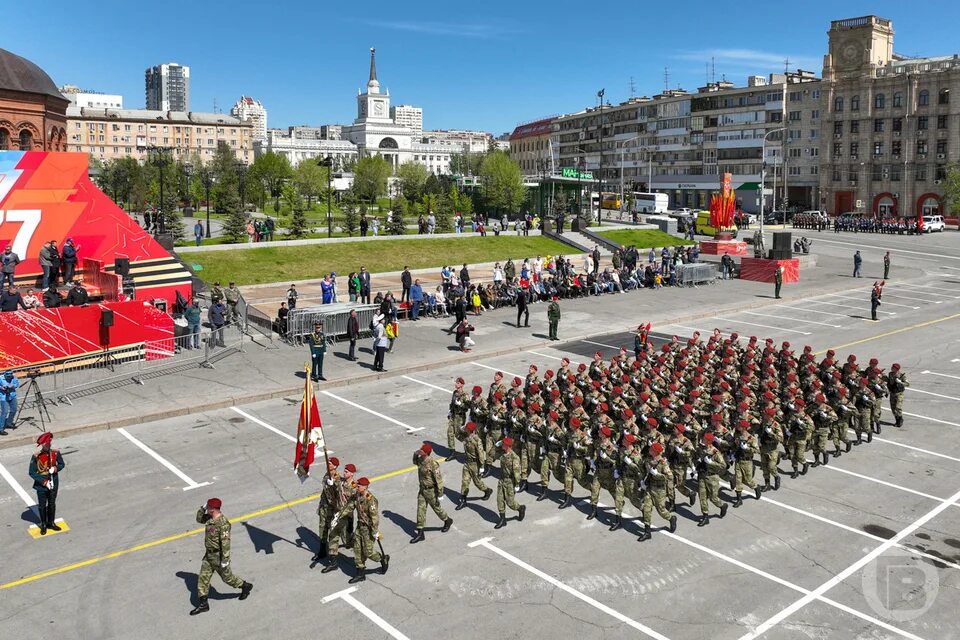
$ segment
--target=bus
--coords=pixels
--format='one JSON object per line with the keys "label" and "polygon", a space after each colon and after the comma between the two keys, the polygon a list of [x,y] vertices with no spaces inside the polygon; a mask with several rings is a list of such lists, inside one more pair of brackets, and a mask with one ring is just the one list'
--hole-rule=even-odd
{"label": "bus", "polygon": [[665,193],[654,193],[632,192],[633,200],[633,209],[639,213],[668,213],[668,195]]}
{"label": "bus", "polygon": [[592,210],[596,211],[598,207],[607,210],[614,210],[619,211],[622,205],[622,201],[618,193],[614,193],[604,192],[602,195],[602,202],[597,192],[591,192],[591,200]]}

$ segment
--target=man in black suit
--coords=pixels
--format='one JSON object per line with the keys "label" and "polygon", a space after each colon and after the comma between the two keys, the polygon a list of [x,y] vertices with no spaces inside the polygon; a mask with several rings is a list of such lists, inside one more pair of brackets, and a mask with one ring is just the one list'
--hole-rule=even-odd
{"label": "man in black suit", "polygon": [[371,288],[371,282],[370,273],[366,271],[365,267],[361,266],[359,274],[360,286],[360,301],[364,304],[370,304]]}

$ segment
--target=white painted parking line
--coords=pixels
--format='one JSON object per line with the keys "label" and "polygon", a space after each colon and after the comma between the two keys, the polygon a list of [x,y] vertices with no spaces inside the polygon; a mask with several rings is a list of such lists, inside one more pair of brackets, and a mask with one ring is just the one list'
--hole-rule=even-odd
{"label": "white painted parking line", "polygon": [[325,390],[320,392],[329,397],[360,410],[402,427],[406,429],[407,433],[412,433],[424,430],[426,427],[412,427],[400,421],[372,410]]}
{"label": "white painted parking line", "polygon": [[297,438],[292,435],[288,434],[252,415],[236,407],[229,407],[235,412],[258,425],[263,427],[293,442],[297,442]]}
{"label": "white painted parking line", "polygon": [[403,374],[402,378],[434,389],[440,391],[451,394],[453,393],[453,391],[428,382],[413,378]]}
{"label": "white painted parking line", "polygon": [[930,290],[931,289],[930,285],[915,285],[903,283],[899,283],[892,285],[888,283],[885,287],[886,291],[892,287],[903,288],[907,289],[907,292],[937,297],[941,297],[953,299],[958,299],[960,296],[945,294]]}
{"label": "white painted parking line", "polygon": [[822,239],[818,237],[816,241],[832,244],[837,244],[860,247],[864,246],[875,249],[888,250],[894,253],[899,253],[914,254],[920,256],[924,256],[924,258],[915,258],[918,260],[925,260],[936,261],[931,258],[944,258],[958,260],[960,256],[954,255],[934,254],[930,253],[877,245],[856,243]]}
{"label": "white painted parking line", "polygon": [[[942,458],[956,462],[960,462],[960,458],[955,457],[942,453],[929,450],[883,438],[874,435],[873,441],[910,450],[929,455]],[[848,430],[848,433],[854,433],[854,430]]]}
{"label": "white painted parking line", "polygon": [[[675,533],[665,531],[661,533],[673,540],[680,542],[740,568],[767,579],[806,596],[811,596],[811,591],[734,558],[721,553],[705,546],[682,537]],[[826,597],[821,594],[813,599],[833,607],[899,635],[912,640],[923,640],[922,638],[883,621]]]}
{"label": "white painted parking line", "polygon": [[744,311],[743,313],[755,316],[765,317],[805,323],[837,328],[842,328],[842,325],[831,324],[827,323],[796,318],[785,317],[776,315],[759,313],[750,311]]}
{"label": "white painted parking line", "polygon": [[889,487],[904,492],[919,496],[934,501],[941,501],[944,499],[939,497],[912,489],[876,478],[841,468],[833,464],[821,465],[821,467],[832,471],[841,473],[862,479],[877,484]]}
{"label": "white painted parking line", "polygon": [[591,606],[652,638],[659,640],[669,640],[667,637],[613,609],[551,576],[490,543],[493,538],[487,537],[468,544],[468,547],[473,548],[480,546],[493,552],[505,559],[542,579],[557,588],[564,591]]}
{"label": "white painted parking line", "polygon": [[837,313],[798,307],[786,306],[782,306],[778,308],[781,308],[785,310],[790,310],[808,313],[815,313],[823,315],[827,315],[837,317],[848,318],[850,315]]}
{"label": "white painted parking line", "polygon": [[728,322],[771,329],[779,331],[783,331],[805,335],[812,335],[811,332],[807,332],[799,330],[791,329],[780,327],[748,322],[747,321],[730,319],[722,317],[713,317],[712,319]]}
{"label": "white painted parking line", "polygon": [[795,613],[856,573],[895,545],[944,511],[960,498],[960,492],[956,492],[951,498],[942,502],[866,555],[826,582],[797,601],[793,603],[759,625],[751,632],[742,636],[740,640],[753,640]]}
{"label": "white painted parking line", "polygon": [[39,517],[38,506],[37,501],[25,490],[8,470],[0,462],[0,474],[6,481],[26,505],[29,508]]}
{"label": "white painted parking line", "polygon": [[[956,427],[960,427],[960,424],[930,417],[903,411],[903,415],[925,420],[938,423]],[[882,410],[889,412],[891,411],[887,406],[881,406]]]}
{"label": "white painted parking line", "polygon": [[[839,294],[825,294],[829,296],[855,300],[862,300],[865,307],[869,301],[864,298]],[[882,303],[886,305],[907,308],[916,310],[921,308],[917,306],[907,305],[896,303],[884,302]]]}
{"label": "white painted parking line", "polygon": [[[814,300],[812,299],[805,301],[809,303],[826,305],[839,307],[862,312],[863,308],[861,305],[850,305],[820,300]],[[896,315],[896,312],[893,312],[878,310],[878,314],[891,315]]]}
{"label": "white painted parking line", "polygon": [[[761,497],[761,501],[771,503],[784,509],[813,519],[878,542],[883,542],[885,538],[864,531],[829,519],[824,517],[775,500],[765,494]],[[909,545],[901,544],[894,545],[904,550],[917,554],[930,560],[942,563],[956,569],[960,569],[960,565],[944,558],[930,554]]]}
{"label": "white painted parking line", "polygon": [[[926,375],[931,375],[943,377],[960,380],[960,376],[958,376],[929,371],[930,370],[925,370],[920,373]],[[960,361],[960,359],[955,359],[951,361],[954,362]]]}
{"label": "white painted parking line", "polygon": [[355,598],[352,594],[358,590],[357,587],[349,587],[349,588],[325,597],[321,600],[321,604],[326,604],[335,600],[341,600],[347,603],[361,613],[394,639],[399,640],[409,640],[409,638],[387,622],[382,618]]}
{"label": "white painted parking line", "polygon": [[935,304],[941,304],[944,302],[941,300],[932,300],[928,298],[919,298],[910,296],[906,296],[889,291],[884,291],[884,297],[887,298],[891,297],[899,299],[904,299],[918,301]]}
{"label": "white painted parking line", "polygon": [[116,431],[122,435],[139,448],[186,483],[189,486],[183,487],[183,491],[187,491],[212,484],[209,482],[197,483],[167,460],[151,449],[146,445],[134,437],[127,431],[123,428],[118,428]]}
{"label": "white painted parking line", "polygon": [[521,374],[512,373],[503,369],[487,365],[477,362],[473,362],[474,365],[494,371],[498,371],[502,372],[506,375],[510,375],[515,377],[519,377],[523,378],[525,376],[519,375]]}
{"label": "white painted parking line", "polygon": [[618,350],[622,347],[616,346],[604,343],[597,342],[589,340],[580,340],[580,342],[612,349]]}
{"label": "white painted parking line", "polygon": [[955,397],[936,393],[914,388],[912,387],[907,387],[906,389],[911,392],[915,393],[919,393],[956,401],[960,401],[960,398]]}
{"label": "white painted parking line", "polygon": [[558,361],[562,360],[562,357],[555,356],[535,351],[528,351],[528,353],[549,359],[558,360]]}

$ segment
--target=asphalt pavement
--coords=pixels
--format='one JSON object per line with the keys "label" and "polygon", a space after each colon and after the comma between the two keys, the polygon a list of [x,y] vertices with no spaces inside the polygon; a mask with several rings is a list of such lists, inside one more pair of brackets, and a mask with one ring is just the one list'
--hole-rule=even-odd
{"label": "asphalt pavement", "polygon": [[[338,358],[330,374],[352,383],[320,387],[318,394],[327,444],[341,461],[355,463],[380,501],[383,544],[392,558],[390,570],[350,589],[352,550],[341,550],[341,572],[322,574],[309,563],[318,543],[316,509],[321,470],[301,485],[292,469],[299,398],[294,363],[303,351],[248,351],[249,356],[277,388],[280,397],[245,403],[243,373],[219,365],[220,385],[237,387],[232,404],[115,429],[67,434],[55,441],[66,459],[58,511],[70,530],[37,538],[30,535],[29,445],[1,449],[0,516],[4,561],[0,567],[0,623],[5,638],[45,632],[64,639],[309,636],[323,638],[553,637],[560,638],[955,638],[960,574],[960,411],[960,236],[951,233],[922,238],[813,234],[819,260],[805,287],[785,288],[786,300],[771,300],[767,285],[736,282],[686,291],[641,292],[566,304],[560,343],[533,337],[545,326],[545,309],[533,308],[534,329],[519,331],[509,325],[508,310],[477,319],[485,349],[469,360],[448,361],[440,320],[424,321],[403,331],[388,376],[378,378]],[[442,464],[452,531],[440,534],[440,521],[429,511],[426,542],[408,545],[415,521],[417,480],[410,466],[412,452],[426,439],[445,454],[446,407],[455,377],[487,387],[496,371],[523,376],[531,362],[548,369],[566,355],[575,363],[631,345],[636,318],[653,320],[658,339],[719,330],[838,352],[902,365],[912,384],[905,397],[905,426],[896,430],[886,408],[882,435],[794,481],[785,476],[783,486],[701,529],[683,503],[677,533],[657,529],[649,542],[637,543],[637,520],[611,534],[611,512],[587,522],[586,492],[576,488],[577,507],[559,511],[560,485],[553,480],[549,500],[535,503],[533,490],[518,497],[529,508],[526,520],[495,531],[496,505],[472,493],[468,508],[455,512],[462,466],[456,461]],[[202,534],[193,519],[198,506],[216,495],[233,523],[233,570],[256,586],[248,601],[214,578],[208,615],[188,617],[202,554]],[[134,390],[144,405],[182,407],[206,400],[159,383]],[[879,322],[870,321],[867,297],[885,248],[891,248],[895,270],[885,289]],[[865,252],[865,278],[857,281],[844,272],[855,246]],[[197,388],[203,379],[190,377],[180,382]]]}

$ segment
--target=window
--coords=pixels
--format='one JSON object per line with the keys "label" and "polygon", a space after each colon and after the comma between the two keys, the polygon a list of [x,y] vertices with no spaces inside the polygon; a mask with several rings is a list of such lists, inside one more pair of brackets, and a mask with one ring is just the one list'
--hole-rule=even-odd
{"label": "window", "polygon": [[901,165],[897,164],[893,164],[890,168],[889,176],[891,181],[896,182],[901,181],[902,170]]}
{"label": "window", "polygon": [[902,131],[902,127],[903,119],[899,117],[893,118],[892,123],[892,131],[897,132]]}
{"label": "window", "polygon": [[882,92],[875,95],[874,104],[875,109],[885,109],[885,96]]}
{"label": "window", "polygon": [[884,144],[882,141],[874,142],[874,150],[873,152],[874,156],[882,156],[884,152]]}
{"label": "window", "polygon": [[893,94],[892,107],[897,108],[902,108],[902,92],[896,92]]}
{"label": "window", "polygon": [[789,157],[792,158],[797,158],[801,157],[801,149],[797,148],[793,148],[789,149]]}
{"label": "window", "polygon": [[789,121],[799,121],[801,118],[801,111],[790,111],[788,117]]}
{"label": "window", "polygon": [[947,129],[948,125],[948,115],[937,115],[937,129]]}
{"label": "window", "polygon": [[918,95],[918,106],[929,106],[929,92],[926,90],[921,90]]}
{"label": "window", "polygon": [[810,139],[814,139],[818,138],[818,130],[816,129],[811,129],[810,132]]}
{"label": "window", "polygon": [[851,120],[850,123],[850,133],[854,134],[858,134],[859,132],[859,121],[857,120]]}
{"label": "window", "polygon": [[873,182],[881,181],[883,178],[883,166],[875,163],[872,167],[871,178]]}
{"label": "window", "polygon": [[928,150],[928,145],[926,140],[917,140],[916,153],[919,155],[923,155],[927,154]]}
{"label": "window", "polygon": [[834,158],[837,158],[841,157],[842,153],[841,143],[834,143],[833,148],[833,152],[832,154]]}
{"label": "window", "polygon": [[915,180],[918,182],[925,182],[927,179],[927,170],[926,165],[917,165],[916,167]]}
{"label": "window", "polygon": [[936,153],[939,155],[947,153],[948,142],[944,139],[945,140],[938,140],[936,144]]}
{"label": "window", "polygon": [[843,122],[841,121],[838,121],[834,122],[834,134],[837,135],[842,135],[843,131]]}
{"label": "window", "polygon": [[817,166],[813,166],[811,167],[810,168],[810,174],[813,175],[818,175],[818,168]]}
{"label": "window", "polygon": [[950,90],[946,88],[939,90],[938,97],[938,104],[945,105],[949,104]]}
{"label": "window", "polygon": [[841,169],[837,167],[833,169],[833,176],[832,178],[834,182],[838,182],[842,180]]}
{"label": "window", "polygon": [[859,143],[855,142],[851,143],[850,142],[849,150],[850,154],[852,157],[856,157],[858,155],[859,151]]}
{"label": "window", "polygon": [[819,148],[817,147],[811,147],[809,150],[809,155],[812,157],[818,157],[819,153]]}
{"label": "window", "polygon": [[842,112],[844,108],[844,102],[842,97],[836,97],[834,100],[834,112]]}
{"label": "window", "polygon": [[902,143],[899,139],[891,142],[891,152],[894,157],[898,157],[901,155],[902,147]]}
{"label": "window", "polygon": [[873,129],[875,133],[882,133],[884,130],[884,119],[874,119],[874,125]]}
{"label": "window", "polygon": [[924,131],[928,129],[929,120],[927,116],[919,116],[917,119],[917,127],[918,131]]}
{"label": "window", "polygon": [[783,118],[783,114],[781,112],[777,112],[769,112],[769,118],[768,122],[772,122],[777,123],[782,122]]}
{"label": "window", "polygon": [[811,113],[811,119],[815,120],[819,119],[820,115],[819,110],[812,110]]}
{"label": "window", "polygon": [[860,107],[860,99],[859,95],[856,95],[851,98],[850,107],[851,111],[859,111]]}
{"label": "window", "polygon": [[848,178],[850,182],[855,183],[858,181],[858,165],[848,165]]}
{"label": "window", "polygon": [[789,166],[788,169],[788,174],[791,175],[797,176],[801,175],[801,168],[798,166]]}
{"label": "window", "polygon": [[937,164],[935,170],[935,180],[942,181],[946,179],[946,166],[942,164]]}

